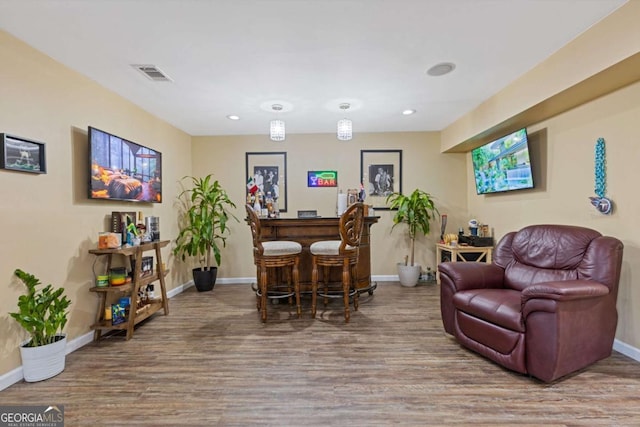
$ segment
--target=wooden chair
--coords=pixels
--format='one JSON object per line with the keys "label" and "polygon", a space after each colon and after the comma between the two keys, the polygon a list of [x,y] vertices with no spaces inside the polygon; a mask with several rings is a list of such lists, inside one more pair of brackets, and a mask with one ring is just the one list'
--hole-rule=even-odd
{"label": "wooden chair", "polygon": [[[328,298],[343,298],[345,323],[350,320],[350,297],[354,302],[354,310],[358,310],[358,292],[356,287],[358,256],[364,221],[364,205],[360,203],[354,203],[341,215],[339,226],[340,240],[321,241],[315,242],[309,247],[312,255],[312,318],[316,315],[317,296],[323,297],[326,306]],[[329,284],[329,272],[331,267],[342,267],[342,289],[330,289]],[[323,267],[323,280],[324,286],[322,291],[318,291],[318,265]]]}
{"label": "wooden chair", "polygon": [[[264,323],[267,319],[267,298],[288,298],[291,304],[291,297],[295,295],[298,318],[301,313],[299,275],[298,269],[302,247],[300,243],[289,241],[262,241],[260,225],[260,219],[250,205],[245,205],[252,234],[254,260],[257,270],[258,289],[256,293],[257,297],[257,307],[261,312],[261,318]],[[293,292],[291,288],[291,279],[293,279]],[[286,285],[282,285],[283,275]],[[288,268],[283,271],[284,266]]]}

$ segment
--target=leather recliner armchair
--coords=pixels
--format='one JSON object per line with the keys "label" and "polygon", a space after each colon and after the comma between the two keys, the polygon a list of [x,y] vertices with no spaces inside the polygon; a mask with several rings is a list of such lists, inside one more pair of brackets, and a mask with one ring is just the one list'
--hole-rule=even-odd
{"label": "leather recliner armchair", "polygon": [[460,344],[511,370],[549,382],[610,356],[617,324],[616,300],[624,245],[616,238],[603,236],[597,231],[582,227],[562,225],[533,225],[505,235],[496,246],[492,263],[466,262],[446,262],[439,265],[441,288],[441,313],[445,331],[453,335]]}

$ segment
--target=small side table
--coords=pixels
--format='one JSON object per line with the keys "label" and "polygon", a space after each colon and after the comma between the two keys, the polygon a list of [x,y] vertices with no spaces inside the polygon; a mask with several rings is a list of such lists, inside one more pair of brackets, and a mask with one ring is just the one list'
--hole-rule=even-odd
{"label": "small side table", "polygon": [[[437,284],[440,284],[440,277],[437,267],[442,261],[442,257],[443,251],[449,253],[450,258],[450,262],[479,262],[492,263],[492,254],[493,248],[492,246],[486,247],[479,247],[458,245],[454,246],[442,243],[438,243],[436,246],[436,260],[437,264],[436,269],[436,278]],[[462,254],[476,254],[477,258],[473,261],[468,261]]]}

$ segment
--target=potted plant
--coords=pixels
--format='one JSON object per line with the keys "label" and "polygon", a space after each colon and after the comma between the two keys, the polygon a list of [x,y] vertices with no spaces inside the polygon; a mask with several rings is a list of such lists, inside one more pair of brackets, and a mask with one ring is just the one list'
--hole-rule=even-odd
{"label": "potted plant", "polygon": [[23,374],[25,381],[30,382],[40,381],[55,376],[64,370],[66,351],[66,334],[61,333],[66,324],[70,302],[64,294],[64,288],[53,289],[50,284],[43,288],[37,289],[42,283],[33,275],[16,268],[14,273],[26,286],[29,292],[20,296],[18,300],[18,312],[8,313],[29,333],[30,338],[22,343],[20,349],[21,353]]}
{"label": "potted plant", "polygon": [[[221,247],[225,247],[227,234],[230,230],[227,225],[229,218],[237,219],[228,209],[236,207],[218,181],[213,179],[211,173],[204,178],[192,177],[183,177],[191,180],[192,187],[181,192],[179,196],[184,212],[180,229],[173,252],[184,261],[188,255],[197,257],[200,264],[199,268],[193,269],[193,277],[195,285],[198,291],[209,291],[213,289],[217,274],[217,267],[221,262]],[[217,265],[212,267],[212,253]]]}
{"label": "potted plant", "polygon": [[397,209],[393,218],[394,223],[392,230],[399,224],[406,224],[408,228],[408,232],[410,240],[410,262],[409,264],[406,256],[404,263],[398,263],[399,278],[402,285],[411,287],[416,285],[420,276],[421,266],[416,264],[414,256],[415,252],[415,241],[419,231],[426,236],[430,231],[430,221],[439,213],[430,194],[416,188],[409,196],[398,193],[393,193],[386,197],[386,202],[391,209]]}

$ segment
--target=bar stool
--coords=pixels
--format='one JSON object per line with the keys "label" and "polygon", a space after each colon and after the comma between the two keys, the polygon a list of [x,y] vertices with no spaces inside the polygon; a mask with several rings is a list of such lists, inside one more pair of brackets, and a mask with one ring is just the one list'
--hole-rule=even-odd
{"label": "bar stool", "polygon": [[[339,223],[340,240],[321,241],[315,242],[309,247],[312,255],[312,317],[316,316],[316,304],[318,295],[323,297],[326,306],[328,298],[343,298],[345,323],[349,322],[350,318],[349,298],[353,297],[354,305],[354,310],[358,310],[358,292],[356,287],[358,256],[364,221],[364,205],[360,203],[354,203],[341,215]],[[342,289],[329,289],[329,272],[331,267],[342,267]],[[322,291],[318,291],[318,265],[323,267],[323,279],[324,287]]]}
{"label": "bar stool", "polygon": [[[267,321],[267,298],[288,298],[291,304],[291,297],[295,294],[298,318],[301,313],[299,275],[298,269],[302,247],[300,243],[289,241],[262,241],[260,225],[260,219],[256,213],[249,205],[245,205],[252,234],[254,261],[257,268],[258,288],[256,293],[257,297],[257,307],[261,312],[262,323]],[[284,287],[279,283],[283,273],[286,278],[286,286]],[[291,279],[293,279],[293,292],[291,288]],[[272,269],[270,275],[268,269]],[[289,267],[283,271],[284,267]]]}

